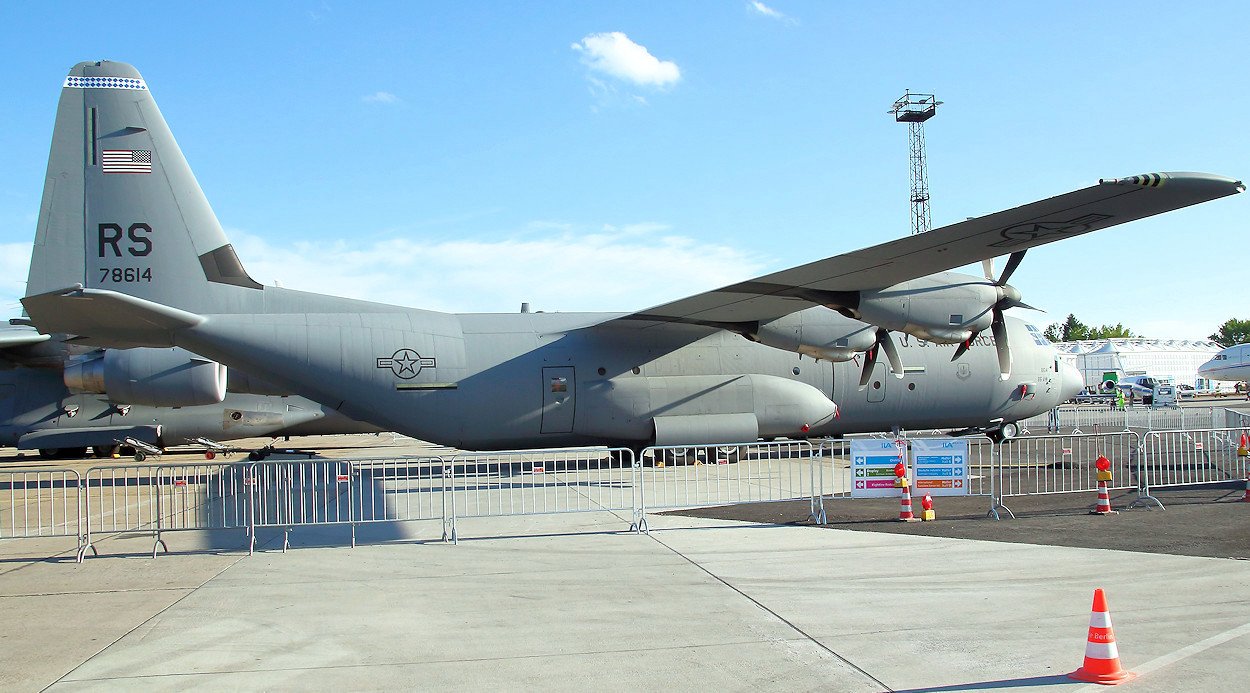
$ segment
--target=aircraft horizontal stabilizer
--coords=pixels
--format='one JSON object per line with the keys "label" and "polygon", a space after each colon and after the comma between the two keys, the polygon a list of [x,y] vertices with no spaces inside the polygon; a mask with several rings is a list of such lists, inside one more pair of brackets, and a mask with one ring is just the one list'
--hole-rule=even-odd
{"label": "aircraft horizontal stabilizer", "polygon": [[41,334],[31,327],[22,325],[18,326],[0,326],[0,349],[5,349],[31,345],[43,342],[50,339],[49,335]]}
{"label": "aircraft horizontal stabilizer", "polygon": [[64,333],[77,335],[80,341],[97,346],[121,348],[140,347],[166,347],[174,345],[173,332],[202,324],[207,319],[202,316],[143,299],[108,290],[89,289],[77,286],[69,288],[22,298],[23,307],[32,319],[44,333]]}
{"label": "aircraft horizontal stabilizer", "polygon": [[1033,247],[1245,191],[1242,181],[1205,173],[1160,173],[1117,179],[1101,179],[1097,185],[1003,211],[825,259],[665,304],[620,318],[642,327],[665,322],[692,323],[739,330],[756,322],[774,319],[815,306],[838,308],[854,304],[860,292],[880,289],[1009,253],[1015,254]]}

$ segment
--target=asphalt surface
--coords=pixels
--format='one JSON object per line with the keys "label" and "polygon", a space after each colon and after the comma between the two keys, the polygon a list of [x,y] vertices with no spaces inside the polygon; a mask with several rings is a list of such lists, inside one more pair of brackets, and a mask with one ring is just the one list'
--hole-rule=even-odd
{"label": "asphalt surface", "polygon": [[[1245,493],[1244,481],[1211,485],[1158,489],[1151,492],[1165,506],[1162,510],[1155,505],[1128,507],[1138,497],[1134,490],[1111,491],[1112,515],[1090,515],[1097,501],[1094,493],[1061,494],[1008,497],[1004,501],[1016,519],[1001,511],[999,521],[988,516],[989,498],[984,496],[942,497],[934,498],[937,522],[898,522],[899,502],[892,499],[841,499],[824,501],[828,529],[836,529],[990,541],[1250,560],[1250,503],[1240,501]],[[812,525],[808,500],[734,505],[677,511],[668,514],[784,525]],[[919,518],[920,499],[913,497],[913,509]]]}
{"label": "asphalt surface", "polygon": [[[890,499],[826,501],[832,532],[807,524],[808,504],[763,504],[648,517],[649,534],[629,532],[630,514],[605,511],[459,519],[459,544],[440,542],[441,520],[360,525],[354,549],[346,526],[297,527],[285,552],[279,530],[259,531],[257,551],[249,556],[242,530],[169,532],[170,551],[153,556],[150,532],[102,533],[94,539],[101,553],[76,564],[73,536],[0,540],[0,690],[602,690],[1029,691],[1033,693],[1083,693],[1094,688],[1066,677],[1083,662],[1093,589],[1107,590],[1123,665],[1140,676],[1127,687],[1142,693],[1225,690],[1250,677],[1250,561],[1227,559],[1247,555],[1243,489],[1232,485],[1158,492],[1167,510],[1134,510],[1107,517],[1086,515],[1094,494],[1009,498],[1019,520],[987,520],[988,497],[937,498],[938,523],[897,523],[898,502]],[[387,435],[300,440],[301,445],[340,459],[431,454],[431,447]],[[204,454],[184,451],[164,456],[163,464],[202,462]],[[1135,494],[1116,492],[1113,504],[1121,509]],[[100,460],[57,463],[83,469]]]}

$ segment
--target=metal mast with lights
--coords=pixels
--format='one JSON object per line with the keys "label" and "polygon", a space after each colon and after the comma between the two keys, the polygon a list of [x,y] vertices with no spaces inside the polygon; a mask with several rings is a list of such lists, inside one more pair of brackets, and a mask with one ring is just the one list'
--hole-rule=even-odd
{"label": "metal mast with lights", "polygon": [[894,114],[897,122],[908,122],[911,147],[911,226],[912,234],[927,232],[931,229],[931,221],[923,127],[923,123],[935,115],[938,102],[933,94],[913,94],[908,90],[903,97],[897,100],[889,113]]}

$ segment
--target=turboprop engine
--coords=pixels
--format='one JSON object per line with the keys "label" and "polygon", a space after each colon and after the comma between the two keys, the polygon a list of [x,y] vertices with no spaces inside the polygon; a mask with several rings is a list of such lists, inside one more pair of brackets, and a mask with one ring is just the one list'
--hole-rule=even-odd
{"label": "turboprop engine", "polygon": [[[1006,283],[1024,257],[1025,250],[1011,254],[1000,278],[994,280],[992,259],[984,262],[984,279],[968,275],[946,272],[930,275],[882,289],[854,292],[830,306],[846,316],[856,318],[880,327],[877,341],[891,357],[891,368],[897,377],[901,375],[888,331],[895,330],[937,343],[960,344],[951,360],[959,359],[971,346],[972,339],[988,327],[992,332],[1000,366],[1000,377],[1006,381],[1011,371],[1011,357],[1004,317],[1004,310],[1014,307],[1031,308],[1022,302],[1020,292]],[[860,387],[868,382],[867,362]],[[869,360],[875,357],[874,350],[869,352]]]}
{"label": "turboprop engine", "polygon": [[104,394],[114,403],[166,407],[195,406],[223,402],[226,393],[227,371],[225,366],[198,356],[179,348],[136,348],[124,350],[110,349],[90,355],[86,359],[68,363],[64,369],[63,379],[67,387],[76,392]]}
{"label": "turboprop engine", "polygon": [[973,276],[942,272],[879,290],[862,292],[858,305],[853,311],[860,319],[893,331],[901,331],[922,339],[947,344],[966,342],[976,333],[991,327],[994,307],[1001,299],[1010,296],[1019,301],[1019,293],[1010,286],[999,287]]}
{"label": "turboprop engine", "polygon": [[776,348],[806,355],[814,358],[840,362],[850,360],[872,348],[876,343],[876,326],[847,317],[826,308],[812,308],[759,324],[757,329],[746,336],[752,340]]}

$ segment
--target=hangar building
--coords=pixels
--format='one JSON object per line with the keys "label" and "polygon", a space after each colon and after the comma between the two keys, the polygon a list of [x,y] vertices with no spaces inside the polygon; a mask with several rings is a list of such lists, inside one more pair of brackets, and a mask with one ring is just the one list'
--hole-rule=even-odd
{"label": "hangar building", "polygon": [[[1112,338],[1057,343],[1061,356],[1080,371],[1087,385],[1095,385],[1103,380],[1106,373],[1116,373],[1118,378],[1127,375],[1148,375],[1164,382],[1190,385],[1196,388],[1215,388],[1215,382],[1197,377],[1198,367],[1223,348],[1219,343],[1205,340],[1198,341],[1131,338]],[[1224,389],[1231,389],[1231,383],[1222,383]]]}

